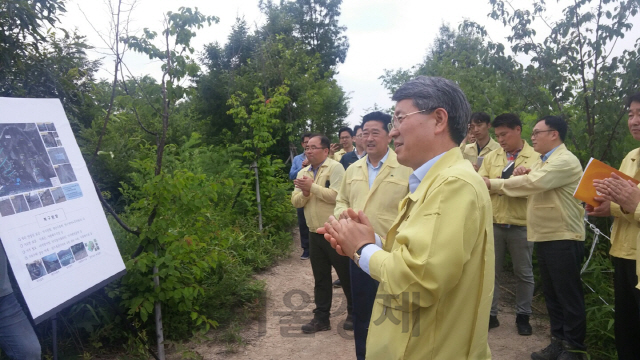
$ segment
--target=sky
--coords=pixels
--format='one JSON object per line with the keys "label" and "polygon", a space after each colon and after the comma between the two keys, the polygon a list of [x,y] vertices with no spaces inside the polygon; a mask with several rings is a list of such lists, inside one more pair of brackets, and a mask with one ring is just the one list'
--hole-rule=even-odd
{"label": "sky", "polygon": [[[340,24],[347,27],[346,34],[350,45],[345,62],[337,67],[337,80],[350,97],[350,113],[346,120],[351,125],[359,124],[363,115],[376,104],[383,109],[391,108],[393,104],[379,77],[384,74],[385,69],[409,68],[422,62],[429,47],[437,36],[439,27],[444,23],[456,28],[465,19],[473,20],[486,27],[492,40],[507,44],[506,37],[510,31],[501,24],[487,17],[492,8],[488,0],[427,1],[423,0],[343,0]],[[204,15],[214,15],[220,18],[220,23],[197,31],[197,35],[192,44],[198,52],[208,43],[217,42],[224,44],[237,17],[242,17],[254,28],[266,21],[258,7],[259,0],[138,0],[129,16],[131,32],[140,33],[145,27],[160,32],[164,12],[178,10],[180,6],[198,8]],[[67,0],[67,14],[61,18],[61,26],[70,30],[77,28],[80,33],[86,36],[89,44],[96,48],[88,53],[92,59],[103,58],[103,66],[97,77],[110,78],[113,66],[113,57],[109,57],[103,39],[108,39],[110,15],[106,0]],[[149,74],[156,77],[160,76],[159,63],[150,61],[146,56],[130,52],[125,55],[124,60],[133,75],[138,76]],[[630,47],[640,36],[640,26],[636,26],[628,36],[617,44],[614,53]],[[561,0],[559,5],[556,1],[547,1],[550,16],[558,19],[567,0]],[[527,8],[531,6],[531,0],[511,0],[515,7]],[[132,0],[124,0],[123,8],[129,8]],[[542,27],[539,36],[545,35]]]}

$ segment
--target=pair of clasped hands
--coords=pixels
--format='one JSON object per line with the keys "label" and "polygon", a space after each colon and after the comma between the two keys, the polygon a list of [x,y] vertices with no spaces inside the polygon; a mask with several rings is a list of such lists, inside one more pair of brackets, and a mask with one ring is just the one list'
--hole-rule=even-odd
{"label": "pair of clasped hands", "polygon": [[[525,175],[529,174],[532,170],[523,166],[518,166],[518,167],[514,169],[512,176],[516,176]],[[482,177],[488,189],[491,189],[491,186],[490,179],[486,177]]]}
{"label": "pair of clasped hands", "polygon": [[613,172],[610,177],[603,180],[594,180],[593,184],[599,196],[593,198],[602,204],[596,207],[587,204],[585,208],[589,216],[610,216],[610,202],[614,202],[620,206],[625,213],[635,213],[637,207],[640,202],[640,189],[631,181],[625,180]]}
{"label": "pair of clasped hands", "polygon": [[337,220],[334,216],[330,216],[324,226],[317,229],[317,234],[323,234],[325,238],[337,252],[339,255],[346,256],[353,259],[354,253],[364,245],[375,243],[375,234],[372,226],[368,218],[362,210],[356,213],[353,209],[349,208],[342,213]]}

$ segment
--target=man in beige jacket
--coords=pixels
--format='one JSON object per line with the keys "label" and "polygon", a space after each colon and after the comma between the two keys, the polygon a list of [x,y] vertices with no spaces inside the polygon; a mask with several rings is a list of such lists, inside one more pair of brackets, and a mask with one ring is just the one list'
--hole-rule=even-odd
{"label": "man in beige jacket", "polygon": [[[531,306],[534,289],[534,281],[532,261],[533,243],[527,240],[526,214],[527,202],[527,197],[512,197],[496,194],[491,194],[493,210],[494,243],[496,263],[496,278],[489,325],[490,329],[499,326],[498,316],[498,304],[500,293],[498,276],[502,270],[506,251],[510,254],[517,283],[516,292],[516,325],[519,335],[532,335],[532,328],[529,322],[529,318],[532,312]],[[486,155],[478,174],[491,179],[509,178],[512,171],[517,167],[522,166],[529,168],[539,159],[539,155],[521,136],[522,123],[516,114],[506,113],[497,116],[492,123],[496,136],[501,148],[495,150]]]}
{"label": "man in beige jacket", "polygon": [[[614,216],[610,250],[611,260],[614,266],[615,321],[614,325],[615,341],[619,360],[637,359],[640,354],[640,289],[638,288],[637,261],[638,254],[637,247],[637,242],[640,235],[640,190],[635,186],[620,178],[603,181],[595,181],[596,188],[604,197],[595,199],[603,203],[596,208],[587,205],[588,215],[605,217]],[[640,141],[640,93],[636,93],[630,97],[627,104],[628,112],[628,127],[632,136],[636,141]],[[636,148],[628,153],[620,165],[620,171],[640,181],[640,148]]]}
{"label": "man in beige jacket", "polygon": [[[363,116],[363,140],[367,155],[350,166],[346,171],[337,199],[334,215],[338,219],[349,207],[357,211],[362,210],[369,218],[376,233],[386,235],[398,213],[398,204],[409,192],[408,181],[412,169],[398,164],[396,153],[388,147],[391,140],[388,127],[391,119],[390,115],[379,112],[373,112]],[[353,315],[356,356],[358,360],[365,360],[366,342],[371,315],[379,283],[373,279],[350,260],[351,287],[353,300]]]}
{"label": "man in beige jacket", "polygon": [[476,171],[478,171],[481,165],[482,159],[490,152],[501,147],[496,141],[491,138],[489,131],[491,127],[491,118],[487,113],[481,112],[472,113],[469,128],[469,129],[476,141],[465,145],[462,151],[464,158],[470,161]]}
{"label": "man in beige jacket", "polygon": [[347,307],[348,315],[343,325],[344,330],[353,330],[353,324],[351,319],[352,305],[348,259],[341,256],[324,240],[323,236],[316,233],[316,229],[321,226],[328,217],[333,215],[336,201],[344,173],[344,167],[338,162],[328,158],[330,140],[324,136],[316,135],[309,139],[305,152],[310,165],[300,170],[294,183],[296,187],[291,196],[291,202],[297,208],[304,207],[305,219],[310,230],[309,239],[310,260],[314,277],[314,299],[316,307],[314,311],[314,317],[311,322],[302,326],[302,331],[307,334],[331,329],[329,318],[332,300],[331,268],[334,268],[343,285],[343,290],[347,299]]}
{"label": "man in beige jacket", "polygon": [[410,194],[401,201],[398,215],[383,241],[384,234],[376,234],[367,216],[361,211],[357,214],[350,208],[348,219],[331,219],[319,232],[328,233],[325,237],[343,254],[352,258],[360,268],[380,283],[372,313],[367,342],[367,360],[414,359],[418,360],[463,359],[485,360],[491,358],[487,341],[489,313],[493,291],[494,275],[493,235],[491,202],[485,185],[469,162],[463,159],[458,145],[466,135],[471,107],[457,84],[443,78],[419,76],[401,86],[394,94],[395,114],[390,133],[394,141],[398,162],[414,170],[409,179]]}
{"label": "man in beige jacket", "polygon": [[522,167],[514,169],[514,177],[507,179],[484,179],[492,194],[501,194],[513,197],[528,196],[527,217],[528,240],[534,242],[538,261],[546,304],[550,319],[552,340],[549,346],[531,356],[535,360],[561,360],[582,359],[580,352],[585,352],[586,317],[584,298],[580,275],[580,267],[584,257],[584,246],[585,232],[583,223],[584,211],[579,201],[572,196],[582,175],[582,167],[577,157],[568,150],[564,144],[568,128],[567,124],[561,117],[547,116],[538,121],[534,128],[531,137],[534,150],[543,156],[529,169]]}

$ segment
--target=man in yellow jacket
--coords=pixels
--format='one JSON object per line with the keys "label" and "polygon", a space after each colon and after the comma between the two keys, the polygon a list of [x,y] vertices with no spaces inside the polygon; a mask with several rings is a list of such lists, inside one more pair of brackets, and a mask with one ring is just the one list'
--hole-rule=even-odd
{"label": "man in yellow jacket", "polygon": [[[339,191],[334,212],[335,217],[339,218],[343,212],[350,208],[356,211],[362,210],[369,218],[376,233],[386,235],[398,213],[398,205],[409,191],[408,180],[412,170],[398,163],[396,153],[388,147],[391,140],[388,127],[391,119],[390,115],[379,112],[373,112],[364,116],[362,125],[363,129],[362,134],[367,155],[353,164],[347,169]],[[372,310],[379,284],[350,260],[351,288],[353,304],[354,337],[356,348],[356,356],[358,360],[364,360],[366,352],[366,341]]]}
{"label": "man in yellow jacket", "polygon": [[394,140],[398,162],[414,170],[409,179],[410,194],[400,203],[398,216],[383,241],[384,234],[376,234],[368,218],[362,211],[357,214],[348,209],[348,219],[332,219],[320,230],[339,252],[352,258],[363,270],[380,283],[372,314],[367,343],[367,359],[491,359],[487,341],[489,313],[492,298],[494,277],[493,233],[490,198],[480,177],[463,157],[458,146],[466,134],[470,113],[470,107],[463,93],[455,83],[441,78],[420,76],[401,86],[392,97],[396,102],[395,114],[390,134]]}
{"label": "man in yellow jacket", "polygon": [[529,241],[535,242],[536,251],[546,304],[550,319],[552,340],[549,346],[531,356],[535,360],[560,359],[564,360],[581,359],[580,352],[585,352],[586,317],[583,291],[580,276],[580,267],[584,257],[584,244],[585,232],[583,223],[584,211],[579,201],[572,196],[582,175],[582,168],[578,158],[565,147],[564,142],[568,127],[562,118],[554,116],[546,116],[537,122],[531,135],[534,151],[544,155],[529,169],[520,166],[514,170],[514,177],[507,179],[484,179],[492,194],[501,194],[513,197],[528,196],[527,209],[527,235]]}
{"label": "man in yellow jacket", "polygon": [[296,187],[291,196],[291,201],[294,207],[299,208],[304,207],[304,213],[307,224],[310,230],[309,239],[310,260],[314,277],[314,299],[316,307],[314,311],[314,317],[311,322],[302,326],[302,332],[307,333],[314,333],[320,331],[330,330],[330,312],[332,300],[331,266],[335,269],[337,274],[343,285],[343,290],[347,299],[347,307],[348,315],[342,327],[346,330],[353,330],[351,296],[348,259],[338,255],[316,230],[329,216],[333,215],[337,197],[344,173],[344,168],[340,163],[328,158],[330,140],[324,136],[316,135],[309,139],[305,152],[310,165],[300,170],[294,183]]}
{"label": "man in yellow jacket", "polygon": [[[533,243],[527,240],[526,215],[527,197],[512,197],[496,194],[490,194],[493,207],[493,221],[496,275],[493,299],[489,324],[490,329],[499,326],[498,316],[499,287],[498,274],[502,271],[504,258],[508,249],[511,256],[513,268],[517,283],[516,292],[516,325],[519,335],[532,335],[532,328],[528,320],[531,314],[531,305],[534,289],[534,281],[532,261]],[[516,114],[506,113],[496,117],[492,123],[497,139],[501,147],[487,154],[478,172],[480,176],[493,179],[504,178],[509,178],[516,167],[522,166],[529,168],[538,160],[539,155],[521,136],[522,123]]]}
{"label": "man in yellow jacket", "polygon": [[[587,205],[588,215],[594,216],[615,217],[612,230],[610,255],[614,268],[614,286],[615,300],[614,329],[616,346],[619,359],[636,359],[640,354],[640,289],[638,289],[637,259],[637,242],[640,235],[640,211],[637,186],[635,190],[621,178],[620,185],[626,187],[631,191],[635,191],[636,195],[620,192],[620,197],[616,196],[612,202],[603,198],[595,198],[603,203],[596,208]],[[630,96],[627,106],[629,111],[628,122],[629,131],[635,140],[640,141],[640,92]],[[636,148],[628,153],[620,165],[620,171],[640,181],[640,148]],[[597,182],[596,189],[610,199],[609,195],[610,189],[601,182]]]}
{"label": "man in yellow jacket", "polygon": [[492,151],[501,147],[496,141],[491,138],[489,130],[491,127],[491,117],[487,114],[483,112],[476,112],[471,115],[469,130],[473,135],[475,142],[466,144],[463,149],[463,157],[471,162],[477,172],[478,171],[485,156]]}
{"label": "man in yellow jacket", "polygon": [[329,151],[329,158],[334,160],[340,162],[341,158],[347,153],[352,152],[354,148],[353,143],[353,138],[354,132],[348,127],[344,127],[339,129],[339,144],[331,144]]}

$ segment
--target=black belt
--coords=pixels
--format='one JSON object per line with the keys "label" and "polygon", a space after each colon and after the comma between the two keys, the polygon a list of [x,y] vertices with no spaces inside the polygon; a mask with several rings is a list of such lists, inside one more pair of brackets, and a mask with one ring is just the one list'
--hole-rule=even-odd
{"label": "black belt", "polygon": [[504,224],[494,223],[494,225],[495,225],[502,228],[512,228],[512,227],[516,228],[521,227],[526,227],[524,226],[515,225],[509,224]]}

